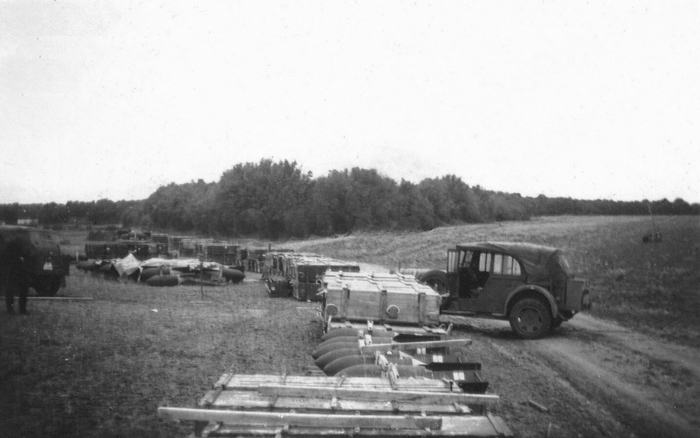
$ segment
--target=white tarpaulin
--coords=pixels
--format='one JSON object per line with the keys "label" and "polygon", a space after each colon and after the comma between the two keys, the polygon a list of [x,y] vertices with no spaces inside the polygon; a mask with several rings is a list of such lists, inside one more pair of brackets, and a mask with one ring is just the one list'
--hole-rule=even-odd
{"label": "white tarpaulin", "polygon": [[141,262],[131,253],[122,259],[118,260],[113,264],[115,268],[118,272],[120,276],[125,275],[129,275],[133,273],[139,269]]}

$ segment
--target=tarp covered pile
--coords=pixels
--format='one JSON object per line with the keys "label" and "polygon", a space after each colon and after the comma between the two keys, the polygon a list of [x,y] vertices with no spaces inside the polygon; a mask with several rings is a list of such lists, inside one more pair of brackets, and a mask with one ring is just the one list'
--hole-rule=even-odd
{"label": "tarp covered pile", "polygon": [[120,259],[86,261],[78,263],[78,268],[86,271],[99,272],[108,277],[124,279],[131,279],[137,282],[144,282],[153,286],[173,286],[185,283],[203,283],[211,285],[219,285],[230,281],[236,284],[245,278],[244,273],[240,270],[229,267],[216,262],[203,262],[195,258],[179,259],[151,258],[140,262],[132,253],[125,257]]}

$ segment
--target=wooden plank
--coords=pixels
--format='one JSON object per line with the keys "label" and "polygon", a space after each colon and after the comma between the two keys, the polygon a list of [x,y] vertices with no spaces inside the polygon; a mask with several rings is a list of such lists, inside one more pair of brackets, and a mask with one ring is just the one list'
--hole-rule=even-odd
{"label": "wooden plank", "polygon": [[417,318],[418,322],[422,325],[424,323],[427,310],[426,309],[426,296],[425,292],[419,292],[418,295],[418,307]]}
{"label": "wooden plank", "polygon": [[549,413],[549,408],[539,403],[535,402],[532,398],[528,398],[527,402],[529,404],[542,412]]}
{"label": "wooden plank", "polygon": [[471,339],[457,339],[453,340],[427,341],[414,342],[396,343],[366,345],[360,347],[361,353],[369,353],[377,351],[403,350],[408,349],[450,347],[456,347],[468,345],[472,343]]}
{"label": "wooden plank", "polygon": [[465,413],[462,409],[455,407],[455,404],[443,403],[439,404],[431,403],[398,402],[392,401],[388,403],[382,400],[369,401],[365,400],[340,399],[336,397],[330,400],[326,398],[296,397],[275,397],[248,391],[223,391],[209,408],[214,409],[265,410],[269,408],[278,411],[291,411],[304,412],[315,411],[332,413],[329,411],[345,412],[386,413],[394,412],[407,413],[419,413],[423,411],[436,414],[452,415]]}
{"label": "wooden plank", "polygon": [[381,430],[364,428],[329,428],[297,427],[281,428],[277,426],[250,426],[226,424],[222,424],[217,430],[216,436],[220,437],[243,438],[269,436],[276,436],[276,432],[283,429],[282,436],[311,438],[340,437],[353,436],[357,438],[372,437],[423,437],[427,436],[442,437],[504,437],[513,437],[512,433],[508,429],[506,434],[499,434],[487,417],[479,416],[452,416],[443,418],[443,427],[439,430],[432,430],[428,432],[422,429],[385,429]]}
{"label": "wooden plank", "polygon": [[466,414],[467,414],[471,413],[471,409],[467,406],[454,402],[453,405],[456,411],[459,412]]}
{"label": "wooden plank", "polygon": [[398,388],[397,383],[399,379],[398,378],[398,373],[397,368],[395,364],[389,364],[389,369],[387,373],[391,386],[393,390],[397,390]]}
{"label": "wooden plank", "polygon": [[93,297],[79,297],[57,296],[49,297],[31,296],[26,297],[30,300],[45,301],[78,301],[82,300],[85,301],[89,300],[93,300]]}
{"label": "wooden plank", "polygon": [[[297,376],[289,375],[286,380],[286,385],[302,386],[310,388],[323,387],[333,387],[340,385],[345,388],[373,389],[380,390],[392,390],[391,381],[377,377],[366,377],[320,376]],[[279,384],[279,375],[234,375],[226,385],[225,390],[241,390],[256,391],[261,384]],[[401,390],[431,392],[441,392],[450,391],[450,385],[442,380],[430,379],[399,379],[396,383],[397,389]]]}
{"label": "wooden plank", "polygon": [[438,416],[358,415],[318,414],[267,412],[239,411],[160,407],[158,407],[158,417],[162,419],[219,422],[228,424],[303,427],[361,428],[382,429],[422,429],[439,430],[442,425],[442,417]]}
{"label": "wooden plank", "polygon": [[[432,327],[426,328],[413,325],[399,325],[401,324],[391,325],[387,324],[385,320],[382,325],[379,321],[375,321],[376,324],[373,330],[373,333],[394,333],[417,334],[430,334],[443,335],[447,334],[447,331],[438,327]],[[340,328],[351,328],[359,330],[366,330],[366,321],[353,323],[349,321],[340,322],[339,320],[330,319],[327,326],[327,332]]]}
{"label": "wooden plank", "polygon": [[214,388],[225,387],[228,382],[233,376],[232,374],[226,373],[224,373],[214,385]]}
{"label": "wooden plank", "polygon": [[208,391],[207,391],[200,401],[199,400],[198,406],[203,407],[207,407],[212,405],[222,391],[221,387],[218,388],[214,390]]}
{"label": "wooden plank", "polygon": [[499,396],[483,394],[472,394],[460,392],[429,392],[396,390],[392,391],[368,389],[360,389],[325,387],[316,387],[312,388],[304,386],[276,385],[265,384],[258,387],[258,392],[265,395],[273,395],[289,397],[312,397],[327,398],[336,397],[344,399],[381,400],[388,402],[392,400],[401,401],[408,401],[420,403],[451,403],[455,402],[463,404],[483,404],[490,405],[498,402]]}
{"label": "wooden plank", "polygon": [[206,393],[204,397],[200,400],[199,405],[201,407],[209,407],[224,389],[225,389],[228,382],[233,376],[233,374],[225,373],[219,379],[215,384],[213,390]]}
{"label": "wooden plank", "polygon": [[493,426],[499,436],[508,437],[513,435],[513,434],[502,419],[487,412],[486,416],[490,422]]}

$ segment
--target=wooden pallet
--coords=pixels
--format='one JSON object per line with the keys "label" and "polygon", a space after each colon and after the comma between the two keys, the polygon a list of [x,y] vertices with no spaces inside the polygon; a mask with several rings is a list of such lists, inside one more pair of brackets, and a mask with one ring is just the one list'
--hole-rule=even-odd
{"label": "wooden pallet", "polygon": [[371,320],[363,322],[355,321],[342,320],[338,318],[329,317],[325,325],[325,331],[328,332],[338,329],[353,329],[357,331],[362,331],[366,334],[377,333],[393,333],[423,335],[430,335],[445,336],[449,334],[449,328],[437,327],[433,327],[415,324],[411,325],[380,323],[375,323]]}
{"label": "wooden pallet", "polygon": [[416,436],[484,437],[513,436],[501,419],[486,413],[486,407],[497,402],[499,396],[487,394],[470,394],[459,391],[446,380],[415,378],[392,378],[388,375],[381,378],[278,375],[255,375],[225,374],[202,399],[197,409],[162,407],[157,410],[160,418],[195,421],[195,436],[219,437],[290,436],[324,437],[335,436],[375,437]]}

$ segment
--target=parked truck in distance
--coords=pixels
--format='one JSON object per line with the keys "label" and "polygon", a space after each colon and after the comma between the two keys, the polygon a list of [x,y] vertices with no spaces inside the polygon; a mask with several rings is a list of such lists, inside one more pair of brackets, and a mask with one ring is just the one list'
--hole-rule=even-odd
{"label": "parked truck in distance", "polygon": [[421,281],[431,286],[442,295],[441,314],[475,317],[486,317],[508,320],[515,333],[522,338],[533,339],[543,337],[579,312],[590,308],[590,298],[587,281],[575,277],[564,254],[556,248],[526,243],[496,242],[477,242],[457,245],[448,250],[447,270],[402,270],[401,273],[412,273]]}
{"label": "parked truck in distance", "polygon": [[[60,288],[66,286],[65,277],[69,275],[70,263],[70,256],[62,255],[58,240],[47,231],[34,228],[18,226],[0,226],[0,276],[9,275],[10,264],[7,259],[10,255],[8,251],[10,244],[14,244],[15,248],[18,248],[22,255],[22,261],[29,287],[33,288],[39,296],[54,296]],[[5,283],[1,280],[0,285]]]}

